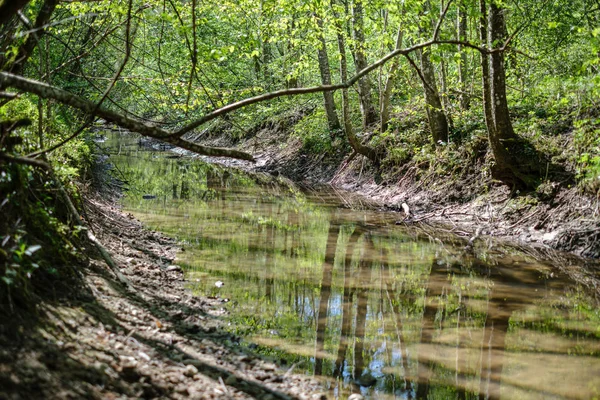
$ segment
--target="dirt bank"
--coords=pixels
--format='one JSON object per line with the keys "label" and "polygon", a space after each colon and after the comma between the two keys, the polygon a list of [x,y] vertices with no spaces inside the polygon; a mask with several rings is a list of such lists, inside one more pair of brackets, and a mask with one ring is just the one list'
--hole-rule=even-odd
{"label": "dirt bank", "polygon": [[21,319],[19,327],[2,322],[0,333],[0,399],[95,398],[99,399],[152,398],[194,399],[215,398],[301,399],[320,398],[318,382],[310,378],[293,374],[293,366],[282,367],[239,350],[239,339],[221,330],[221,315],[226,314],[221,300],[196,297],[186,288],[181,269],[173,263],[178,248],[172,240],[158,233],[145,230],[139,222],[97,195],[90,195],[85,202],[86,213],[96,235],[109,251],[123,273],[131,283],[132,289],[126,289],[98,257],[90,257],[88,266],[81,268],[85,291],[74,298],[56,302],[39,302],[37,316]]}
{"label": "dirt bank", "polygon": [[[204,144],[222,146],[232,146],[251,151],[257,159],[256,163],[204,158],[209,161],[235,167],[284,175],[294,181],[311,184],[324,183],[364,196],[380,204],[382,208],[399,212],[398,220],[404,223],[442,223],[459,236],[490,236],[523,244],[573,253],[583,257],[600,258],[600,199],[585,193],[579,188],[566,182],[545,180],[535,192],[520,193],[494,181],[484,171],[489,168],[490,158],[486,154],[487,142],[475,143],[478,156],[465,160],[451,173],[440,173],[434,162],[409,162],[394,171],[384,164],[378,178],[369,160],[355,154],[341,143],[328,152],[310,152],[303,148],[301,140],[285,129],[267,124],[240,141],[229,139],[226,134],[213,138],[200,136],[195,139]],[[410,216],[404,215],[403,203],[409,208]],[[442,158],[439,163],[447,162]]]}

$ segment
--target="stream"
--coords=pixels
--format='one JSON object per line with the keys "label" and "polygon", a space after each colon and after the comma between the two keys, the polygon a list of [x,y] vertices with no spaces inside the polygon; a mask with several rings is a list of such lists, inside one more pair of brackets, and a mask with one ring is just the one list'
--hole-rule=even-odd
{"label": "stream", "polygon": [[321,377],[327,397],[345,399],[355,392],[371,399],[473,399],[588,399],[600,397],[600,310],[594,286],[600,279],[598,264],[559,254],[540,258],[538,251],[525,251],[484,238],[476,241],[473,252],[465,250],[466,240],[453,235],[448,229],[395,223],[401,215],[378,210],[361,198],[329,188],[301,189],[282,178],[249,174],[139,145],[137,137],[111,133],[103,146],[110,154],[114,176],[128,183],[122,207],[151,228],[176,238],[184,246],[175,263],[183,268],[191,291],[199,295],[222,299],[223,310],[212,317],[222,319],[224,327],[241,339],[227,344],[273,359],[286,370]]}

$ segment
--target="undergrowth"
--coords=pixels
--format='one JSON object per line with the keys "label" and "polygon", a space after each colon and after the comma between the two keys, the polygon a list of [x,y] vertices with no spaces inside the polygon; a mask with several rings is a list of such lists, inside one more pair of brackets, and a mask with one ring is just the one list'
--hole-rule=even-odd
{"label": "undergrowth", "polygon": [[[76,287],[80,276],[77,270],[82,263],[80,222],[71,220],[66,204],[59,194],[59,184],[71,193],[71,197],[78,203],[76,180],[81,178],[91,160],[90,147],[85,139],[76,139],[50,154],[46,160],[53,166],[53,174],[43,168],[5,161],[1,163],[0,182],[0,287],[0,315],[16,314],[20,309],[33,309],[39,297],[56,298],[71,294]],[[0,121],[27,120],[23,127],[10,131],[0,151],[7,153],[27,154],[35,149],[39,143],[34,143],[34,138],[39,137],[30,133],[38,131],[36,110],[31,100],[26,96],[0,108]],[[44,124],[45,137],[53,141],[60,141],[68,134],[67,121],[58,114],[53,120]]]}

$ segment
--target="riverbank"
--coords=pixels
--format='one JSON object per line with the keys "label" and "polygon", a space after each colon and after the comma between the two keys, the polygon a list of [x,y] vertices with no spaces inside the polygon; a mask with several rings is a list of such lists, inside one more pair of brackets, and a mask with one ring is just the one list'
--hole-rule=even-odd
{"label": "riverbank", "polygon": [[107,249],[130,284],[129,289],[124,286],[92,250],[87,266],[78,266],[84,289],[61,301],[39,301],[34,315],[21,312],[14,324],[0,328],[0,398],[13,399],[34,398],[142,398],[199,399],[218,398],[301,399],[318,398],[319,384],[309,377],[294,375],[292,366],[281,367],[239,349],[239,338],[222,331],[220,318],[225,312],[222,299],[196,297],[186,287],[181,268],[173,264],[178,247],[174,241],[159,233],[147,230],[132,215],[124,213],[114,204],[96,193],[87,193],[84,202],[85,213],[95,235]]}
{"label": "riverbank", "polygon": [[[379,204],[383,209],[398,212],[398,219],[404,223],[431,223],[442,224],[457,235],[465,237],[492,237],[523,245],[568,252],[586,258],[600,258],[600,198],[589,193],[573,183],[570,173],[557,176],[547,176],[535,191],[521,193],[493,180],[489,173],[491,159],[487,151],[487,141],[483,138],[476,138],[460,147],[453,145],[399,164],[393,164],[389,155],[378,172],[366,158],[358,155],[341,142],[323,151],[311,151],[292,130],[297,119],[291,118],[289,123],[279,124],[267,123],[253,130],[242,139],[233,138],[225,131],[211,136],[210,130],[189,139],[208,145],[251,149],[256,158],[256,163],[204,157],[208,161],[248,170],[268,172],[276,176],[282,175],[294,181],[309,184],[327,184],[365,197]],[[554,139],[566,148],[572,148],[572,138],[568,132]]]}

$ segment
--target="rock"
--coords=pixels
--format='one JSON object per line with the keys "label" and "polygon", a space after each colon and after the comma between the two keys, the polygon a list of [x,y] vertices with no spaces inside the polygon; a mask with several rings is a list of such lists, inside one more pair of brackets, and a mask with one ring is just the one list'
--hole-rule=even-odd
{"label": "rock", "polygon": [[179,384],[181,385],[176,386],[174,390],[176,392],[186,396],[190,394],[189,393],[187,386],[183,384]]}
{"label": "rock", "polygon": [[237,384],[238,380],[236,376],[232,374],[227,377],[224,382],[227,385],[234,386]]}
{"label": "rock", "polygon": [[276,370],[276,366],[274,364],[270,363],[266,363],[262,366],[265,371],[274,371]]}
{"label": "rock", "polygon": [[255,375],[256,380],[265,381],[271,377],[271,375],[263,371],[258,371]]}
{"label": "rock", "polygon": [[225,283],[219,280],[220,281],[215,282],[215,286],[218,288],[222,287],[226,284]]}
{"label": "rock", "polygon": [[360,394],[354,393],[348,397],[348,400],[362,400],[365,398]]}
{"label": "rock", "polygon": [[188,377],[192,377],[196,374],[198,373],[198,369],[193,365],[189,364],[191,365],[187,365],[184,372],[184,375]]}
{"label": "rock", "polygon": [[198,367],[198,366],[202,366],[204,364],[200,361],[195,359],[186,359],[181,362],[185,365],[190,365]]}
{"label": "rock", "polygon": [[170,265],[166,268],[166,272],[170,272],[174,271],[181,272],[182,270],[182,268],[180,266],[176,265]]}

